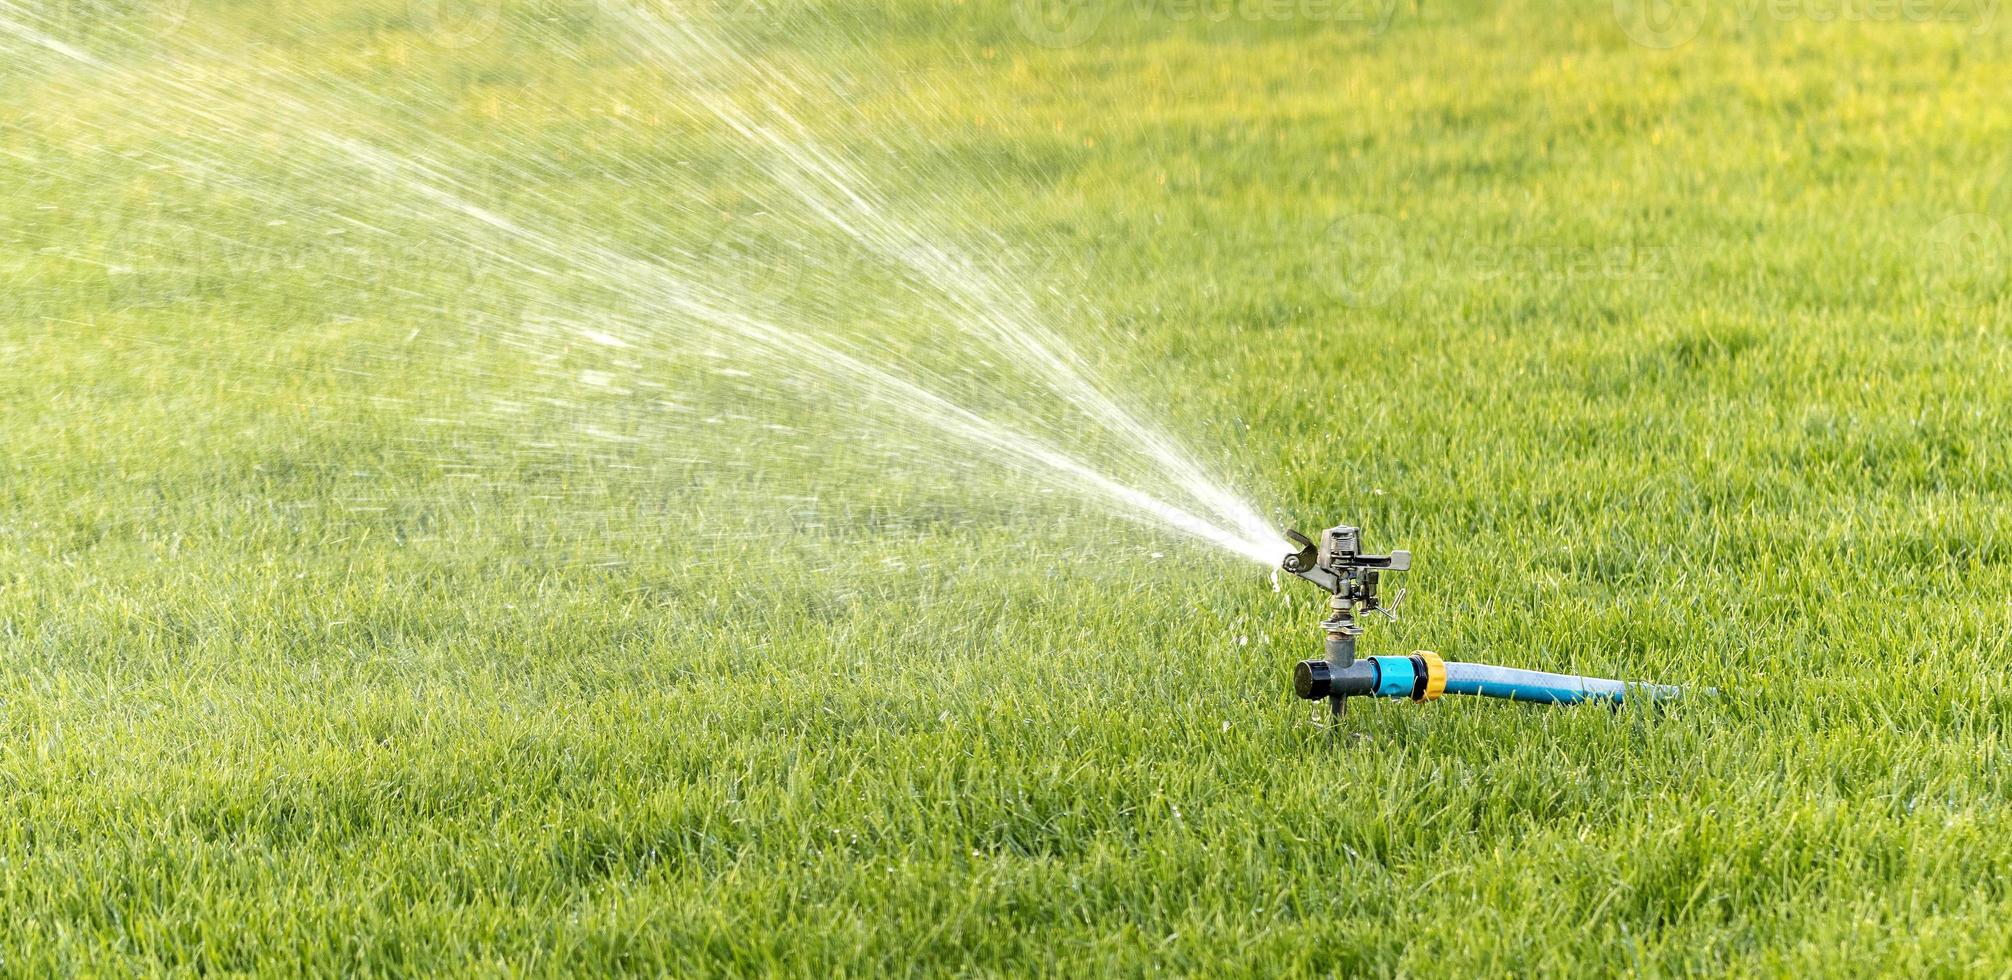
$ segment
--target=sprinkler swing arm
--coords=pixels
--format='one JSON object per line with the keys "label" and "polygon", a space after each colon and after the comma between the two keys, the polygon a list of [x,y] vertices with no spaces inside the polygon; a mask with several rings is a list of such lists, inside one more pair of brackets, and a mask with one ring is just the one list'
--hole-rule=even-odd
{"label": "sprinkler swing arm", "polygon": [[1377,613],[1395,621],[1394,609],[1405,593],[1386,605],[1378,594],[1383,573],[1410,570],[1411,553],[1399,549],[1383,555],[1362,553],[1360,529],[1342,524],[1323,531],[1317,543],[1294,529],[1285,534],[1299,549],[1283,557],[1280,569],[1310,582],[1329,594],[1329,616],[1319,624],[1323,634],[1325,659],[1301,661],[1294,669],[1296,695],[1307,700],[1328,700],[1333,714],[1340,715],[1348,697],[1367,696],[1432,700],[1449,693],[1540,703],[1565,704],[1599,700],[1617,705],[1630,696],[1655,701],[1676,698],[1682,691],[1676,687],[1446,661],[1433,652],[1421,651],[1410,655],[1357,658],[1357,646],[1367,614]]}

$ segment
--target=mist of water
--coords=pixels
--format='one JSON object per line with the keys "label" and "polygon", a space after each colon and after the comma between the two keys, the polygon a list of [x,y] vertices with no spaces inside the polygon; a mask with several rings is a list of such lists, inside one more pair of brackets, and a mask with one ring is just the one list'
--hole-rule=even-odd
{"label": "mist of water", "polygon": [[[102,103],[129,89],[149,96],[126,111],[128,123],[166,128],[179,138],[132,154],[148,170],[227,185],[245,213],[314,221],[395,255],[445,251],[465,258],[470,276],[509,282],[472,298],[423,297],[413,305],[460,324],[482,338],[461,342],[472,371],[510,372],[479,357],[527,357],[551,385],[545,402],[575,412],[585,438],[679,448],[690,467],[782,465],[809,473],[831,465],[829,447],[842,440],[862,474],[876,465],[950,474],[945,482],[991,485],[990,495],[1028,492],[1029,484],[999,485],[1002,473],[1133,521],[1268,564],[1281,552],[1271,526],[1167,433],[1113,392],[1005,268],[956,249],[914,219],[917,206],[871,179],[861,155],[893,148],[832,145],[791,109],[808,82],[751,60],[717,27],[618,0],[603,0],[609,26],[680,107],[694,108],[730,137],[709,146],[761,175],[762,215],[777,236],[841,242],[887,272],[871,284],[886,297],[824,301],[858,286],[814,273],[779,300],[718,275],[718,263],[669,234],[660,248],[607,234],[607,202],[571,200],[529,171],[477,178],[487,148],[398,122],[394,96],[358,83],[268,67],[224,73],[235,53],[183,36],[150,59],[114,58],[63,36],[44,13],[17,0],[0,0],[0,37],[69,69],[50,90]],[[672,159],[618,157],[606,166],[618,187],[636,189],[658,212],[634,218],[643,231],[702,216],[709,187]],[[680,404],[669,378],[710,391],[711,415]],[[641,146],[655,141],[654,128],[617,115],[611,126]],[[497,141],[538,139],[534,119],[497,124]],[[454,413],[524,411],[522,402],[496,398]],[[885,300],[883,320],[855,312]]]}

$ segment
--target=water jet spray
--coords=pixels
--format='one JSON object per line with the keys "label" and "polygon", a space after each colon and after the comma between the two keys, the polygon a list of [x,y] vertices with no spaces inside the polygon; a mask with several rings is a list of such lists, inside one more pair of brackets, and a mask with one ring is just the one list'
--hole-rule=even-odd
{"label": "water jet spray", "polygon": [[1330,595],[1328,617],[1319,624],[1324,636],[1325,659],[1301,661],[1293,670],[1296,695],[1307,700],[1327,700],[1334,715],[1340,716],[1347,698],[1362,696],[1433,700],[1450,693],[1535,703],[1566,704],[1599,701],[1617,705],[1628,699],[1655,701],[1673,699],[1683,692],[1677,687],[1442,660],[1437,654],[1422,650],[1407,656],[1356,657],[1366,616],[1377,613],[1393,620],[1403,592],[1387,604],[1379,593],[1383,574],[1410,570],[1411,553],[1397,549],[1382,555],[1363,553],[1359,529],[1342,524],[1323,531],[1317,543],[1294,529],[1285,534],[1299,549],[1283,557],[1281,569],[1314,584]]}

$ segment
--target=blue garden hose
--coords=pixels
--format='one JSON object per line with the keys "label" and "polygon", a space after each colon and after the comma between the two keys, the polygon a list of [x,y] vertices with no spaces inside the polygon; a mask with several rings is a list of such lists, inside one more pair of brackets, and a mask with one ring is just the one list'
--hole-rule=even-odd
{"label": "blue garden hose", "polygon": [[1309,699],[1352,696],[1399,697],[1420,701],[1433,700],[1447,693],[1544,704],[1575,704],[1596,701],[1617,705],[1629,700],[1666,701],[1682,695],[1680,687],[1510,668],[1476,663],[1447,662],[1429,651],[1406,656],[1379,656],[1360,659],[1338,668],[1325,661],[1303,661],[1294,673],[1298,696]]}
{"label": "blue garden hose", "polygon": [[1653,702],[1676,699],[1683,691],[1677,686],[1626,682],[1611,679],[1553,673],[1472,663],[1446,662],[1445,693],[1490,697],[1515,701],[1558,704],[1573,704],[1593,700],[1604,700],[1617,704],[1633,697]]}

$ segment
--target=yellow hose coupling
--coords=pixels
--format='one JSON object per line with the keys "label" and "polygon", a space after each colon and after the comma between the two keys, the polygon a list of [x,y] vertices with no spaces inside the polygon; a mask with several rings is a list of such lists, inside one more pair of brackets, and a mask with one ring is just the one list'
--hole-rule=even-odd
{"label": "yellow hose coupling", "polygon": [[1425,667],[1426,681],[1421,691],[1414,699],[1421,702],[1437,699],[1444,693],[1447,681],[1447,670],[1444,661],[1435,653],[1428,651],[1416,651],[1414,656],[1421,660]]}

